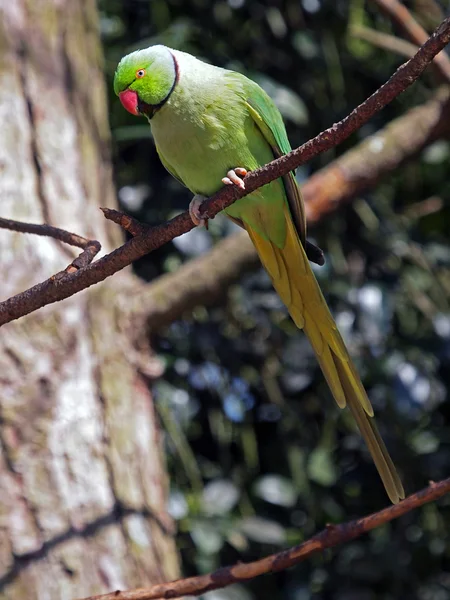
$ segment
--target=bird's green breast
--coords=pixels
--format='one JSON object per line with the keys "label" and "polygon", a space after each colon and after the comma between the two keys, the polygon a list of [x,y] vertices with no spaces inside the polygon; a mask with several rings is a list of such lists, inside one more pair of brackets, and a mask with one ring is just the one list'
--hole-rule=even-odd
{"label": "bird's green breast", "polygon": [[[246,103],[245,89],[237,83],[227,81],[220,69],[210,75],[207,70],[202,79],[196,74],[195,80],[181,69],[178,82],[169,100],[154,116],[150,122],[157,149],[163,163],[170,172],[195,194],[210,196],[223,187],[221,180],[231,168],[241,167],[252,170],[273,160],[273,152],[248,111]],[[265,237],[269,237],[278,244],[284,244],[285,232],[284,219],[276,220],[274,211],[277,205],[281,210],[285,199],[284,187],[280,179],[235,202],[226,210],[227,214],[248,223]]]}
{"label": "bird's green breast", "polygon": [[216,94],[217,87],[214,81],[195,90],[194,96],[180,73],[180,80],[166,105],[152,118],[151,125],[156,145],[163,161],[192,192],[208,196],[215,192],[222,186],[221,179],[229,169],[238,166],[255,169],[255,161],[248,150],[245,131],[251,123],[242,106],[233,102],[228,98]]}

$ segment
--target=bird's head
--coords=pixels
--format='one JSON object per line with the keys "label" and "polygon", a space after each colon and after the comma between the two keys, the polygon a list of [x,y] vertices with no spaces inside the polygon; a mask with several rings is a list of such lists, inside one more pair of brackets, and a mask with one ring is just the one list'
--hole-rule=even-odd
{"label": "bird's head", "polygon": [[114,90],[126,110],[135,116],[143,115],[151,118],[160,107],[167,101],[175,86],[178,74],[176,59],[168,47],[156,45],[145,49],[136,51],[122,58],[116,70],[114,81]]}

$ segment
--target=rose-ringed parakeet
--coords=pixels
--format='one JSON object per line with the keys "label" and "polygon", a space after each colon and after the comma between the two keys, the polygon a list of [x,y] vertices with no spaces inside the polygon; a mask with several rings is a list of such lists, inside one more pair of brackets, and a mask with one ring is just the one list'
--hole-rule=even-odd
{"label": "rose-ringed parakeet", "polygon": [[[207,64],[186,53],[158,45],[129,54],[121,60],[115,73],[114,88],[124,107],[132,114],[146,116],[149,120],[159,157],[169,172],[194,193],[189,213],[196,224],[200,224],[199,207],[203,199],[212,195],[224,184],[245,187],[244,178],[247,172],[263,165],[291,150],[281,115],[273,102],[261,87],[241,74]],[[297,326],[304,330],[310,341],[331,391],[340,408],[349,407],[366,442],[391,501],[395,503],[404,497],[403,486],[374,422],[372,407],[309,264],[308,257],[321,263],[319,251],[307,243],[304,208],[299,188],[292,172],[239,199],[225,210],[226,214],[247,231],[276,289]]]}

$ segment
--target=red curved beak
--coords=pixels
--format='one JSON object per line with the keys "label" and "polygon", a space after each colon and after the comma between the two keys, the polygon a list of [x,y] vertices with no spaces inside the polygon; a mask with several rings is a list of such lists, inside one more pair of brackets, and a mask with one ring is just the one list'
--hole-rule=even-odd
{"label": "red curved beak", "polygon": [[119,93],[119,98],[122,104],[127,111],[136,116],[140,116],[140,113],[138,110],[138,95],[134,90],[127,89]]}

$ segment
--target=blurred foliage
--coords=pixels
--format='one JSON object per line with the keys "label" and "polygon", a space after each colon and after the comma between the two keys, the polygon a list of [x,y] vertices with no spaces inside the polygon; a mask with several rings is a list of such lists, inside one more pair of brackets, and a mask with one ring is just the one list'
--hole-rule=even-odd
{"label": "blurred foliage", "polygon": [[[248,561],[306,539],[329,522],[338,522],[378,510],[389,502],[349,414],[334,405],[306,338],[294,327],[263,270],[249,275],[230,289],[226,306],[198,308],[190,318],[174,323],[154,343],[166,370],[153,387],[166,436],[167,459],[171,477],[170,511],[180,526],[178,539],[185,575],[199,573],[241,560]],[[450,255],[448,246],[450,146],[442,140],[311,232],[327,253],[327,265],[316,272],[374,404],[382,434],[403,477],[407,493],[450,474],[450,411],[447,394],[450,381]],[[166,173],[157,158],[148,124],[127,114],[113,95],[111,82],[118,59],[133,49],[160,42],[194,54],[215,64],[244,72],[269,90],[285,117],[292,145],[297,145],[340,119],[384,82],[403,59],[350,36],[349,25],[360,24],[395,35],[396,31],[371,2],[340,0],[102,0],[100,4],[119,196],[123,209],[153,224],[188,206],[191,194]],[[207,595],[211,600],[264,598],[362,600],[402,598],[444,600],[450,597],[450,499],[444,499],[347,545],[315,557],[292,570]],[[214,241],[234,230],[232,224],[218,217],[211,224],[211,231],[196,230],[137,263],[136,271],[148,281],[207,250]],[[300,169],[300,180],[391,120],[430,97],[438,81],[431,71],[348,141]],[[436,0],[410,2],[424,23],[440,11]]]}

